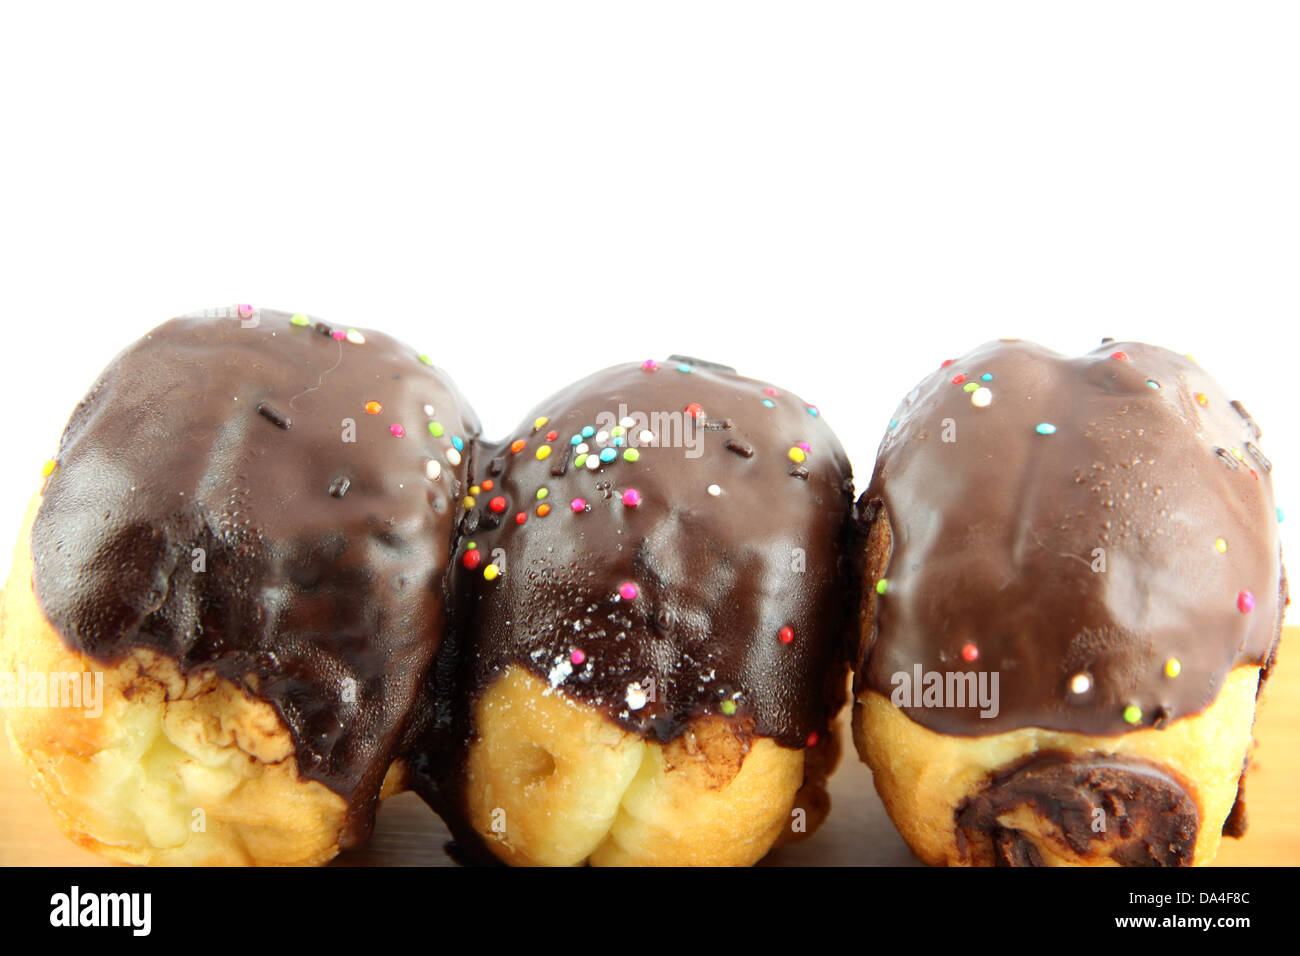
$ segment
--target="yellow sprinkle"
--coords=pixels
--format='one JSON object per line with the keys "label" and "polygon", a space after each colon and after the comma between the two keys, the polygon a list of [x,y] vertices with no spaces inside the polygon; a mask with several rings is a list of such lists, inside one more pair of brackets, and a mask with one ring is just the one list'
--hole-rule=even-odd
{"label": "yellow sprinkle", "polygon": [[806,460],[806,453],[800,448],[796,446],[790,448],[788,452],[788,457],[795,462],[802,462]]}
{"label": "yellow sprinkle", "polygon": [[496,564],[489,564],[485,566],[483,573],[485,580],[491,581],[498,577],[500,570]]}
{"label": "yellow sprinkle", "polygon": [[546,425],[548,421],[548,417],[538,417],[534,422],[534,431],[539,429]]}
{"label": "yellow sprinkle", "polygon": [[470,495],[477,496],[481,492],[481,488],[477,485],[472,485],[469,490]]}
{"label": "yellow sprinkle", "polygon": [[56,460],[48,460],[43,466],[41,470],[42,477],[47,477],[51,475],[57,466]]}
{"label": "yellow sprinkle", "polygon": [[463,505],[466,510],[473,508],[475,504],[475,500],[474,497],[466,495],[463,500]]}
{"label": "yellow sprinkle", "polygon": [[1166,662],[1164,670],[1166,675],[1170,678],[1177,678],[1181,672],[1181,662],[1176,658],[1171,658]]}
{"label": "yellow sprinkle", "polygon": [[1215,540],[1215,549],[1220,553],[1226,553],[1227,549],[1227,542],[1221,537]]}
{"label": "yellow sprinkle", "polygon": [[542,445],[536,449],[536,458],[542,460],[550,456],[551,448],[549,445]]}

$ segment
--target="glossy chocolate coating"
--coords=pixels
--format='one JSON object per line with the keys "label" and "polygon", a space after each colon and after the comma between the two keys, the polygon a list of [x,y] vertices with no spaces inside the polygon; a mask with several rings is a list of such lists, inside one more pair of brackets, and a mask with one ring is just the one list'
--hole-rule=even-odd
{"label": "glossy chocolate coating", "polygon": [[[892,539],[883,596],[867,583],[857,685],[890,696],[897,672],[994,670],[1000,674],[1000,710],[995,718],[981,718],[975,708],[908,707],[908,717],[939,732],[980,736],[1028,726],[1092,734],[1120,734],[1202,712],[1215,700],[1229,671],[1241,665],[1266,665],[1280,635],[1286,593],[1268,463],[1258,446],[1259,428],[1192,359],[1149,345],[1113,342],[1073,360],[1024,341],[990,342],[932,373],[905,398],[881,446],[872,482],[857,506],[863,523],[887,520]],[[990,390],[991,403],[977,406],[967,383]],[[1239,610],[1242,591],[1253,596],[1253,610]],[[1087,678],[1085,692],[1071,688],[1077,674]],[[962,657],[968,644],[978,656],[973,662]],[[1141,710],[1135,721],[1124,716],[1134,706]]]}
{"label": "glossy chocolate coating", "polygon": [[[676,737],[693,716],[709,713],[733,717],[738,727],[798,749],[828,723],[828,696],[822,687],[840,653],[849,601],[842,562],[852,499],[851,468],[837,440],[812,406],[788,393],[740,376],[726,367],[675,357],[650,369],[638,363],[614,367],[580,381],[539,405],[509,439],[475,457],[474,483],[490,480],[464,517],[454,573],[463,599],[462,698],[466,708],[507,663],[522,666],[631,731],[664,743]],[[576,435],[597,458],[603,449],[614,459],[592,470],[582,461]],[[464,563],[472,542],[483,558],[471,571]],[[490,562],[504,569],[493,581],[482,573]],[[620,592],[628,583],[636,588],[631,600]],[[647,443],[640,434],[647,428],[657,436]]]}
{"label": "glossy chocolate coating", "polygon": [[[219,312],[169,321],[119,354],[71,416],[33,528],[34,589],[44,614],[69,645],[106,664],[144,646],[175,660],[185,672],[212,670],[275,706],[294,740],[300,772],[349,801],[348,846],[367,835],[382,778],[419,718],[417,703],[442,631],[447,563],[467,457],[452,449],[452,436],[468,443],[480,430],[476,418],[445,374],[389,336],[363,329],[341,340],[323,323],[295,324],[285,312]],[[444,435],[435,439],[427,426],[439,421]]]}
{"label": "glossy chocolate coating", "polygon": [[[956,812],[958,847],[976,864],[1019,867],[1047,865],[1037,847],[1020,832],[1001,823],[1022,808],[1053,824],[1057,835],[1079,856],[1099,862],[1102,856],[1124,866],[1190,866],[1200,825],[1198,807],[1183,783],[1167,770],[1137,758],[1116,754],[1039,752],[995,775],[984,790],[964,803]],[[1096,827],[1097,820],[1105,820],[1104,830]]]}

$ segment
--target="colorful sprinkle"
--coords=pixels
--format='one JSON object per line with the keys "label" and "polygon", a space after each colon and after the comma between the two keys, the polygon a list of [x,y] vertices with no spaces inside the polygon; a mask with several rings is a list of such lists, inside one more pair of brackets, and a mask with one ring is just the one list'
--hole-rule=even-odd
{"label": "colorful sprinkle", "polygon": [[591,455],[586,456],[585,467],[589,470],[594,471],[599,468],[601,461],[600,456]]}
{"label": "colorful sprinkle", "polygon": [[1285,514],[1282,508],[1276,507],[1275,509],[1277,518],[1277,522],[1280,524],[1284,522]]}
{"label": "colorful sprinkle", "polygon": [[57,466],[56,460],[49,460],[42,466],[41,473],[43,477],[48,477],[53,473]]}
{"label": "colorful sprinkle", "polygon": [[461,462],[462,458],[460,453],[455,448],[450,448],[445,451],[445,456],[448,462],[453,466],[458,466]]}
{"label": "colorful sprinkle", "polygon": [[769,399],[764,399],[762,403],[764,407],[771,408],[775,408],[775,402]]}
{"label": "colorful sprinkle", "polygon": [[401,438],[406,435],[404,427],[399,423],[390,424],[390,433],[394,436],[392,437]]}
{"label": "colorful sprinkle", "polygon": [[587,508],[587,504],[585,500],[581,498],[573,498],[570,504],[570,508],[575,513],[583,512]]}
{"label": "colorful sprinkle", "polygon": [[616,448],[608,447],[601,450],[598,457],[599,457],[600,462],[605,463],[613,462],[619,456]]}
{"label": "colorful sprinkle", "polygon": [[820,413],[817,407],[812,405],[807,406],[807,410],[810,415],[814,417],[818,417]]}
{"label": "colorful sprinkle", "polygon": [[629,448],[624,451],[623,456],[624,460],[628,462],[635,462],[639,459],[640,455],[638,450],[633,448]]}
{"label": "colorful sprinkle", "polygon": [[581,649],[575,649],[571,652],[570,659],[571,663],[575,665],[580,665],[584,663],[586,659],[585,654]]}
{"label": "colorful sprinkle", "polygon": [[802,463],[806,460],[807,456],[806,452],[797,446],[793,446],[788,450],[787,454],[791,461],[798,463]]}
{"label": "colorful sprinkle", "polygon": [[1227,549],[1227,541],[1221,537],[1216,539],[1214,545],[1216,550],[1220,553],[1226,553]]}
{"label": "colorful sprinkle", "polygon": [[729,698],[721,701],[719,706],[721,711],[724,715],[731,716],[735,714],[737,709],[737,706],[734,700]]}
{"label": "colorful sprinkle", "polygon": [[806,746],[810,748],[814,747],[818,744],[819,736],[815,730],[814,732],[810,733],[806,742]]}
{"label": "colorful sprinkle", "polygon": [[706,489],[708,494],[715,497],[722,495],[722,487],[716,484],[710,484]]}
{"label": "colorful sprinkle", "polygon": [[467,495],[463,497],[462,502],[463,508],[468,511],[473,508],[476,503],[476,499],[471,495]]}
{"label": "colorful sprinkle", "polygon": [[951,379],[952,384],[957,385],[962,385],[966,380],[966,375],[963,373],[959,373]]}
{"label": "colorful sprinkle", "polygon": [[247,318],[251,316],[254,310],[252,304],[238,304],[237,309],[238,315],[242,318]]}
{"label": "colorful sprinkle", "polygon": [[522,439],[517,439],[512,442],[510,447],[512,454],[516,454],[523,450],[526,446],[526,441]]}
{"label": "colorful sprinkle", "polygon": [[1239,594],[1237,600],[1237,606],[1240,612],[1244,614],[1249,613],[1254,610],[1256,603],[1254,595],[1249,591],[1242,590]]}
{"label": "colorful sprinkle", "polygon": [[628,507],[637,507],[641,502],[641,496],[638,490],[634,489],[628,489],[623,492],[621,499],[623,504]]}
{"label": "colorful sprinkle", "polygon": [[426,462],[425,470],[426,476],[429,480],[435,481],[439,479],[441,472],[441,464],[435,460],[431,459]]}
{"label": "colorful sprinkle", "polygon": [[875,588],[877,594],[884,595],[888,588],[888,578],[882,578],[876,583]]}
{"label": "colorful sprinkle", "polygon": [[972,643],[966,643],[961,650],[961,655],[964,660],[968,662],[972,662],[978,659],[979,655],[979,651],[976,645]]}
{"label": "colorful sprinkle", "polygon": [[968,393],[972,393],[981,387],[977,382],[968,382],[962,386],[964,392]]}
{"label": "colorful sprinkle", "polygon": [[1071,678],[1070,685],[1070,690],[1073,694],[1080,695],[1088,692],[1092,686],[1092,679],[1087,673],[1078,673]]}
{"label": "colorful sprinkle", "polygon": [[548,504],[540,504],[536,510],[537,515],[540,517],[544,517],[548,515],[551,509]]}
{"label": "colorful sprinkle", "polygon": [[431,418],[435,413],[435,407],[431,404],[425,404],[423,407],[423,411],[426,416]]}
{"label": "colorful sprinkle", "polygon": [[585,438],[589,438],[595,435],[595,428],[589,425],[584,427],[581,431],[581,435]]}
{"label": "colorful sprinkle", "polygon": [[782,644],[787,644],[793,643],[794,635],[793,628],[787,625],[780,628],[778,632],[778,637]]}
{"label": "colorful sprinkle", "polygon": [[536,495],[537,500],[544,500],[548,496],[549,492],[546,487],[542,487],[537,490]]}
{"label": "colorful sprinkle", "polygon": [[987,407],[991,404],[993,397],[992,391],[986,387],[979,387],[971,393],[971,403],[976,407],[982,408]]}
{"label": "colorful sprinkle", "polygon": [[504,513],[507,507],[507,499],[503,496],[496,496],[489,500],[488,508],[495,513]]}
{"label": "colorful sprinkle", "polygon": [[693,402],[684,407],[684,411],[690,418],[699,418],[703,416],[704,412],[702,406],[698,403]]}
{"label": "colorful sprinkle", "polygon": [[1161,387],[1160,383],[1152,379],[1148,379],[1145,384],[1150,388],[1157,390],[1159,390]]}
{"label": "colorful sprinkle", "polygon": [[518,525],[522,525],[526,523],[528,515],[524,512],[518,512],[515,516],[515,523]]}
{"label": "colorful sprinkle", "polygon": [[331,336],[334,340],[339,341],[343,341],[346,336],[346,332],[343,330],[335,330],[331,332]]}
{"label": "colorful sprinkle", "polygon": [[763,389],[763,392],[768,395],[775,397],[779,396],[779,392],[775,387],[768,386]]}
{"label": "colorful sprinkle", "polygon": [[494,488],[495,482],[491,479],[486,479],[481,482],[481,488],[485,491],[490,491]]}
{"label": "colorful sprinkle", "polygon": [[1049,435],[1053,434],[1057,431],[1057,427],[1053,424],[1044,422],[1038,424],[1035,429],[1036,432],[1041,435]]}
{"label": "colorful sprinkle", "polygon": [[658,361],[651,359],[647,359],[642,363],[641,368],[646,371],[653,372],[659,369]]}
{"label": "colorful sprinkle", "polygon": [[551,453],[551,446],[547,445],[541,445],[536,449],[535,456],[538,460],[543,460],[549,457]]}
{"label": "colorful sprinkle", "polygon": [[634,710],[639,710],[643,708],[648,701],[648,697],[639,683],[631,683],[627,688],[625,696],[625,700],[629,709]]}
{"label": "colorful sprinkle", "polygon": [[376,415],[382,412],[383,405],[380,402],[371,400],[365,403],[364,409],[367,414]]}
{"label": "colorful sprinkle", "polygon": [[1203,407],[1208,406],[1208,400],[1207,396],[1203,393],[1197,392],[1194,396],[1197,402]]}
{"label": "colorful sprinkle", "polygon": [[465,552],[462,558],[462,563],[465,568],[469,570],[476,570],[480,565],[482,561],[482,553],[476,548],[471,548]]}
{"label": "colorful sprinkle", "polygon": [[431,421],[428,425],[428,431],[434,438],[442,437],[444,433],[444,428],[438,421]]}
{"label": "colorful sprinkle", "polygon": [[1112,353],[1110,357],[1115,360],[1126,361],[1130,358],[1127,353],[1123,351],[1117,351]]}
{"label": "colorful sprinkle", "polygon": [[309,317],[303,314],[295,314],[291,316],[290,321],[292,325],[300,327],[308,326],[310,323]]}
{"label": "colorful sprinkle", "polygon": [[954,360],[950,359],[946,359],[941,362],[940,368],[945,368],[953,364]]}
{"label": "colorful sprinkle", "polygon": [[622,599],[628,601],[635,600],[639,594],[639,590],[636,584],[629,581],[622,584],[619,588],[619,594]]}
{"label": "colorful sprinkle", "polygon": [[464,440],[458,436],[453,436],[451,440],[453,447],[458,451],[464,451]]}
{"label": "colorful sprinkle", "polygon": [[681,363],[676,366],[676,371],[683,373],[690,373],[692,370],[692,366],[687,363]]}
{"label": "colorful sprinkle", "polygon": [[365,344],[365,337],[359,330],[353,329],[349,329],[346,334],[346,339],[349,343],[356,344]]}
{"label": "colorful sprinkle", "polygon": [[549,419],[544,416],[535,419],[533,426],[534,431],[540,430],[545,425],[546,425]]}
{"label": "colorful sprinkle", "polygon": [[1136,705],[1128,705],[1123,712],[1123,719],[1130,724],[1135,725],[1141,722],[1142,718],[1142,711],[1140,707]]}
{"label": "colorful sprinkle", "polygon": [[484,567],[483,574],[484,579],[488,581],[495,580],[500,574],[500,569],[496,564],[492,563]]}
{"label": "colorful sprinkle", "polygon": [[994,378],[994,374],[987,372],[981,375],[981,380],[986,383],[992,381]]}
{"label": "colorful sprinkle", "polygon": [[555,441],[558,437],[558,432],[552,430],[547,433],[545,437],[545,441],[550,442]]}
{"label": "colorful sprinkle", "polygon": [[1179,659],[1175,658],[1171,658],[1166,661],[1164,668],[1165,675],[1170,678],[1177,678],[1181,672],[1181,663]]}
{"label": "colorful sprinkle", "polygon": [[587,453],[584,452],[577,455],[574,460],[574,465],[579,468],[583,467],[589,457]]}
{"label": "colorful sprinkle", "polygon": [[434,364],[432,360],[428,355],[424,354],[419,354],[417,357],[420,362],[426,365],[431,366]]}

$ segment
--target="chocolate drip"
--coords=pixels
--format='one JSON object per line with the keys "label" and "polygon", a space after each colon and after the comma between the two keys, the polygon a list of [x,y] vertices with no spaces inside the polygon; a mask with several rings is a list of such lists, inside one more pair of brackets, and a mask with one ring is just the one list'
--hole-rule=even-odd
{"label": "chocolate drip", "polygon": [[1232,403],[1202,369],[1186,357],[1141,343],[1113,343],[1075,360],[1025,342],[994,342],[934,371],[908,397],[883,441],[870,486],[858,503],[859,520],[885,548],[867,577],[857,684],[890,697],[897,673],[989,670],[1000,677],[1000,707],[996,717],[981,718],[978,708],[905,707],[908,717],[939,732],[981,736],[1028,726],[1093,734],[1119,734],[1203,712],[1215,699],[1234,667],[1265,664],[1279,637],[1286,595],[1267,459],[1241,441],[1242,406]]}

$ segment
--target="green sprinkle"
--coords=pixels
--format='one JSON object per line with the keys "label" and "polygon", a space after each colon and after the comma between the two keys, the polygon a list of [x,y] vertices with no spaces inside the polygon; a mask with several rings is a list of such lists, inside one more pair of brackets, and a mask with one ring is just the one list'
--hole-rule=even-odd
{"label": "green sprinkle", "polygon": [[428,430],[433,437],[442,437],[444,433],[444,428],[438,421],[431,421],[428,425]]}
{"label": "green sprinkle", "polygon": [[546,498],[549,493],[547,488],[543,487],[537,490],[536,495],[537,500],[542,500]]}
{"label": "green sprinkle", "polygon": [[634,462],[638,460],[640,456],[639,450],[632,448],[628,448],[623,455],[624,460],[628,462]]}
{"label": "green sprinkle", "polygon": [[583,467],[588,457],[588,454],[584,453],[576,456],[574,462],[575,467]]}
{"label": "green sprinkle", "polygon": [[290,320],[293,325],[301,327],[306,326],[310,324],[310,319],[305,314],[294,314]]}
{"label": "green sprinkle", "polygon": [[426,365],[431,366],[434,364],[432,360],[428,355],[424,354],[420,354],[418,357],[419,361]]}
{"label": "green sprinkle", "polygon": [[733,699],[724,699],[719,706],[722,713],[729,716],[734,715],[738,707]]}
{"label": "green sprinkle", "polygon": [[888,586],[888,579],[882,577],[876,584],[875,589],[877,593],[882,595],[885,594]]}
{"label": "green sprinkle", "polygon": [[1141,722],[1142,718],[1142,709],[1136,705],[1129,705],[1124,709],[1123,716],[1124,720],[1129,723],[1135,725]]}

